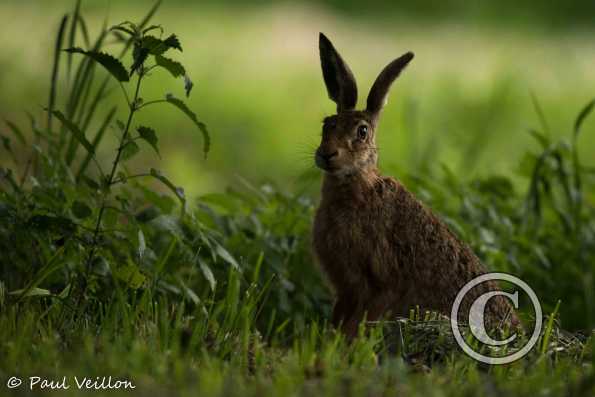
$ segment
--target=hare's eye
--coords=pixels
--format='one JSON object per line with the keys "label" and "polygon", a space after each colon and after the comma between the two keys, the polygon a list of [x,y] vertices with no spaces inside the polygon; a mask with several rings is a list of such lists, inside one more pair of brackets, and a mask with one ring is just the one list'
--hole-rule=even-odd
{"label": "hare's eye", "polygon": [[367,136],[368,132],[368,127],[365,125],[360,125],[357,130],[357,133],[358,139],[363,140],[365,140]]}

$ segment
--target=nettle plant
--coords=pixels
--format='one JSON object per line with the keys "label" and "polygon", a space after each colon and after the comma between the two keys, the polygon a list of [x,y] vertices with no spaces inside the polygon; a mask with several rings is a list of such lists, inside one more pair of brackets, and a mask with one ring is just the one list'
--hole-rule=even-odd
{"label": "nettle plant", "polygon": [[[96,164],[101,176],[101,183],[99,187],[101,204],[97,215],[90,248],[85,264],[85,274],[82,285],[81,296],[84,294],[92,265],[95,258],[103,218],[107,208],[107,198],[112,192],[112,185],[126,183],[129,179],[148,176],[156,178],[172,190],[181,203],[184,212],[186,201],[183,189],[176,186],[160,172],[152,167],[148,173],[131,175],[119,170],[121,162],[128,160],[140,151],[137,140],[145,140],[159,155],[157,134],[151,127],[140,125],[134,127],[134,117],[136,113],[147,107],[165,103],[173,105],[189,117],[202,133],[204,141],[204,155],[208,154],[210,139],[206,127],[187,106],[183,101],[168,93],[164,98],[144,102],[141,94],[142,81],[149,76],[154,68],[165,68],[174,78],[183,77],[186,96],[190,95],[193,85],[182,64],[165,56],[167,52],[175,50],[182,52],[181,43],[174,33],[165,39],[149,34],[158,31],[162,37],[164,32],[162,26],[152,25],[144,29],[131,22],[125,22],[109,29],[127,35],[133,44],[133,61],[129,71],[112,55],[96,51],[86,51],[78,47],[66,49],[68,53],[81,54],[100,64],[115,78],[122,89],[128,108],[128,115],[125,122],[118,121],[117,125],[121,132],[118,148],[110,170],[106,175],[101,166]],[[79,128],[59,111],[53,110],[52,112],[72,134],[73,138],[79,143],[93,156],[94,148]],[[76,200],[73,204],[73,212],[80,217],[93,212],[82,202]],[[136,284],[142,280],[142,275],[131,269],[132,274],[125,270],[124,277],[129,282]],[[142,229],[138,229],[139,249],[139,257],[143,254],[145,244]],[[134,86],[130,95],[125,84]]]}
{"label": "nettle plant", "polygon": [[[183,50],[176,34],[166,35],[162,26],[148,24],[161,2],[156,3],[140,23],[125,22],[110,28],[104,26],[95,41],[91,42],[78,0],[73,12],[63,17],[56,40],[49,98],[41,120],[29,113],[31,135],[15,123],[5,122],[16,141],[7,134],[0,134],[1,142],[15,166],[0,170],[0,302],[19,302],[36,296],[70,309],[76,319],[92,304],[101,305],[123,290],[164,291],[184,296],[197,303],[199,299],[178,275],[170,276],[163,270],[174,260],[184,264],[195,264],[206,285],[214,286],[214,275],[207,263],[214,263],[219,258],[237,268],[237,262],[217,241],[217,233],[203,228],[192,212],[187,212],[184,191],[157,169],[152,168],[142,173],[130,173],[125,163],[142,150],[154,150],[159,155],[159,134],[150,126],[136,123],[137,114],[155,106],[170,106],[186,116],[202,135],[204,156],[209,152],[210,138],[206,127],[181,99],[170,94],[148,100],[143,99],[143,83],[152,77],[155,70],[162,69],[183,82],[184,94],[189,97],[193,85],[183,65],[171,57]],[[126,108],[123,119],[119,121],[117,106],[108,107],[106,98],[118,85],[121,89]],[[106,131],[116,130],[117,147],[110,162],[101,161],[105,156]],[[162,194],[141,183],[144,179],[153,179],[166,186],[174,194]],[[102,51],[104,46],[114,40],[123,47],[117,56]]]}

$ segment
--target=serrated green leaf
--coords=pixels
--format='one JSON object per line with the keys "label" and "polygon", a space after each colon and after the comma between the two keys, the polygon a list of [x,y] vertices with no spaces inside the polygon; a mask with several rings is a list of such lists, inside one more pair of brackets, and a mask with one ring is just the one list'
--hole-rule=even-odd
{"label": "serrated green leaf", "polygon": [[71,208],[73,212],[74,216],[80,219],[84,219],[90,216],[91,216],[92,212],[91,208],[85,203],[81,201],[75,200],[77,201],[74,201]]}
{"label": "serrated green leaf", "polygon": [[149,52],[149,54],[157,56],[157,55],[161,55],[167,51],[171,48],[165,41],[150,35],[146,35],[141,40],[141,46]]}
{"label": "serrated green leaf", "polygon": [[150,54],[155,55],[161,55],[170,49],[177,49],[182,52],[182,49],[179,41],[175,35],[170,35],[167,39],[163,40],[151,35],[145,35],[141,40],[142,47],[148,50]]}
{"label": "serrated green leaf", "polygon": [[181,52],[183,51],[179,40],[175,34],[173,34],[163,41],[169,48],[177,49]]}
{"label": "serrated green leaf", "polygon": [[167,95],[166,98],[167,102],[168,102],[176,107],[189,117],[201,132],[203,137],[203,151],[205,158],[208,153],[210,149],[210,136],[207,130],[206,125],[198,120],[196,114],[189,109],[185,103],[181,100],[172,96],[173,95]]}
{"label": "serrated green leaf", "polygon": [[164,44],[162,40],[150,35],[146,35],[141,39],[141,43],[142,47],[148,50],[150,54],[155,55],[160,55],[167,51],[168,47]]}
{"label": "serrated green leaf", "polygon": [[89,153],[94,154],[94,148],[91,144],[87,139],[84,134],[74,122],[66,118],[60,111],[55,110],[51,113],[53,113],[55,117],[59,119],[62,124],[68,129],[79,142]]}
{"label": "serrated green leaf", "polygon": [[151,52],[146,48],[142,47],[142,43],[135,42],[133,50],[133,63],[130,72],[130,77],[137,70],[141,67],[148,57]]}
{"label": "serrated green leaf", "polygon": [[156,135],[156,133],[153,128],[141,126],[137,128],[140,137],[152,146],[156,153],[160,156],[160,155],[157,144],[158,143],[158,139]]}
{"label": "serrated green leaf", "polygon": [[171,73],[173,77],[177,77],[185,75],[185,70],[182,64],[168,58],[164,57],[161,55],[155,55],[156,64],[162,67]]}
{"label": "serrated green leaf", "polygon": [[182,187],[177,187],[166,177],[158,170],[151,168],[150,171],[151,176],[157,179],[164,184],[174,193],[181,203],[183,208],[185,207],[186,200],[184,191]]}
{"label": "serrated green leaf", "polygon": [[137,154],[140,150],[139,146],[133,141],[129,140],[130,141],[126,142],[122,148],[121,153],[121,159],[122,161],[126,161],[130,159]]}
{"label": "serrated green leaf", "polygon": [[121,82],[125,82],[129,81],[129,76],[125,68],[119,60],[115,58],[111,55],[106,53],[93,51],[86,51],[78,47],[66,49],[65,51],[71,53],[77,53],[85,55],[91,58],[96,62],[100,64],[116,79]]}

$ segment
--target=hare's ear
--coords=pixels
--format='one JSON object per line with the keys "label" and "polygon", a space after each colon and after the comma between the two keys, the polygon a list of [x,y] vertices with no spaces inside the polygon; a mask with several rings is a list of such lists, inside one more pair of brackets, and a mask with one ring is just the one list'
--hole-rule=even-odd
{"label": "hare's ear", "polygon": [[401,72],[413,58],[414,54],[412,52],[408,52],[394,60],[385,67],[374,82],[367,99],[367,111],[371,113],[377,117],[384,106],[386,104],[388,92],[394,80],[398,77]]}
{"label": "hare's ear", "polygon": [[337,112],[344,110],[351,110],[355,108],[357,101],[357,88],[355,79],[350,69],[335,49],[330,41],[324,34],[320,33],[319,40],[319,47],[322,70],[324,79],[330,99],[334,101],[337,105]]}

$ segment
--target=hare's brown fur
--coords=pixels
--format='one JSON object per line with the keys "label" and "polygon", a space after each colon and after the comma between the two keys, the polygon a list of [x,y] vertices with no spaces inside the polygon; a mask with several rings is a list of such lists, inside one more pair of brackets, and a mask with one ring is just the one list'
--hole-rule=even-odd
{"label": "hare's brown fur", "polygon": [[[333,313],[333,324],[341,324],[348,336],[354,336],[362,319],[376,320],[389,312],[395,315],[407,315],[411,308],[418,306],[423,310],[433,310],[449,314],[455,297],[464,284],[487,271],[472,250],[451,232],[448,227],[399,182],[392,178],[381,176],[377,168],[377,152],[375,137],[379,116],[391,83],[413,57],[410,53],[392,62],[379,76],[370,93],[366,111],[354,111],[357,94],[354,76],[326,37],[321,35],[320,49],[323,71],[329,95],[337,104],[338,114],[325,119],[321,144],[316,153],[316,164],[325,171],[320,205],[316,213],[313,231],[313,245],[315,253],[335,290],[337,299]],[[500,321],[509,317],[514,324],[517,320],[508,301],[500,295],[489,300],[486,314],[487,320]],[[488,282],[472,290],[463,301],[464,309],[477,296],[489,290],[498,290],[496,283]]]}

